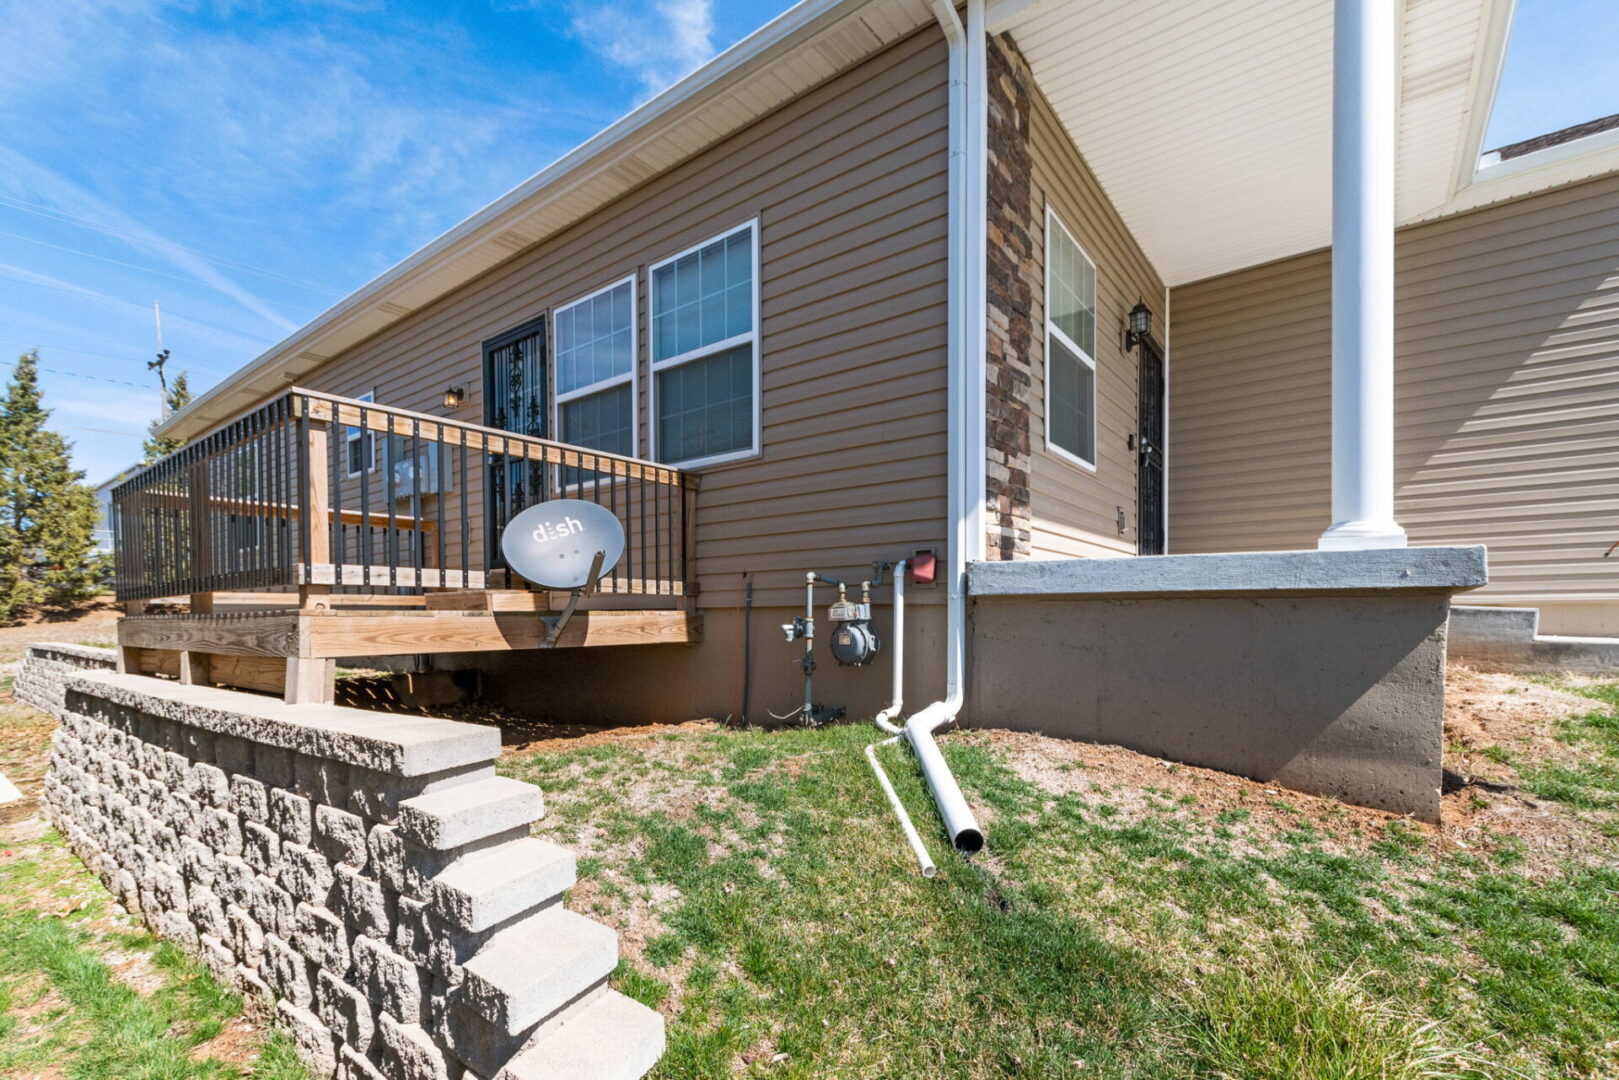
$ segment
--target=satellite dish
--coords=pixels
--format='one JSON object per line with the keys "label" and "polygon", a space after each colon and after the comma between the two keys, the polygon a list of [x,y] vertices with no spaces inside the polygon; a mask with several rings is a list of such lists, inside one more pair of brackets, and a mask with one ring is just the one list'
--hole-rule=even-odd
{"label": "satellite dish", "polygon": [[610,511],[597,504],[575,499],[560,499],[540,503],[523,510],[509,521],[502,532],[501,551],[509,568],[536,585],[557,590],[578,589],[588,585],[592,564],[597,552],[604,553],[599,574],[607,575],[624,555],[625,536],[622,524]]}

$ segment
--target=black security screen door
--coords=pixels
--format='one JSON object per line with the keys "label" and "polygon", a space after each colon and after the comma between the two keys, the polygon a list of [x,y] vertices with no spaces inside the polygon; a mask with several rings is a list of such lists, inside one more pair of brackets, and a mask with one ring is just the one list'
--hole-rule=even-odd
{"label": "black security screen door", "polygon": [[1138,419],[1138,553],[1144,555],[1160,555],[1166,553],[1165,458],[1167,421],[1166,414],[1166,375],[1164,358],[1158,347],[1148,338],[1138,339],[1139,370]]}
{"label": "black security screen door", "polygon": [[[545,321],[543,317],[484,343],[485,388],[485,425],[495,428],[541,438],[548,437],[548,389]],[[490,454],[489,536],[496,539],[507,521],[524,508],[545,498],[546,486],[545,465],[522,458]],[[487,545],[492,566],[503,566],[498,540]]]}

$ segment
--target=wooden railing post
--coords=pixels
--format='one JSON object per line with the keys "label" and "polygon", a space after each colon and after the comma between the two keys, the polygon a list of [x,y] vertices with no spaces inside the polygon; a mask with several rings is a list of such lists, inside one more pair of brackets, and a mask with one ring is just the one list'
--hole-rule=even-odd
{"label": "wooden railing post", "polygon": [[317,567],[332,568],[330,512],[332,503],[327,465],[329,451],[330,425],[328,421],[312,418],[308,421],[306,453],[307,468],[300,500],[299,520],[307,538],[306,550],[309,556],[299,588],[300,607],[304,609],[326,609],[327,603],[324,597],[332,592],[332,584],[314,584],[310,579]]}
{"label": "wooden railing post", "polygon": [[682,571],[684,579],[682,586],[686,609],[695,609],[698,590],[696,565],[696,524],[697,488],[685,474],[678,474],[683,505],[683,564]]}
{"label": "wooden railing post", "polygon": [[[202,585],[213,573],[212,517],[207,462],[205,458],[199,458],[187,471],[189,567],[188,574],[194,585]],[[204,585],[198,592],[207,591]]]}

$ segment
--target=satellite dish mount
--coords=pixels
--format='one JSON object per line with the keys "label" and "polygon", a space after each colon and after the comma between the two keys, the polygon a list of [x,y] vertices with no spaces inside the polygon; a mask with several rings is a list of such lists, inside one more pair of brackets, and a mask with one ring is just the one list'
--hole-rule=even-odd
{"label": "satellite dish mount", "polygon": [[513,517],[502,532],[501,549],[509,568],[525,579],[545,589],[569,591],[571,595],[563,611],[550,623],[541,648],[554,648],[582,598],[595,592],[603,575],[612,571],[625,551],[624,529],[614,514],[597,504],[573,499],[557,499],[529,507]]}
{"label": "satellite dish mount", "polygon": [[586,583],[571,590],[569,599],[560,615],[551,623],[541,647],[547,649],[555,647],[565,627],[574,613],[582,597],[594,593],[597,589],[606,553],[598,549],[594,554]]}

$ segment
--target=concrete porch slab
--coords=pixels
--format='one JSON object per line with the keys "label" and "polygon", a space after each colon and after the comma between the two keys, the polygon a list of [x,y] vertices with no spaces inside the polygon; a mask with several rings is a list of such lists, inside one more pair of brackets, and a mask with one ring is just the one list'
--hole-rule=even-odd
{"label": "concrete porch slab", "polygon": [[1452,592],[1480,587],[1488,581],[1486,550],[1483,546],[1461,547],[1417,547],[1347,551],[1297,551],[1176,555],[1127,558],[1034,560],[971,563],[968,570],[969,593],[974,596],[1152,597],[1156,596],[1317,595],[1371,595],[1388,590]]}
{"label": "concrete porch slab", "polygon": [[1538,633],[1539,610],[1534,608],[1452,606],[1449,625],[1449,643],[1452,658],[1481,670],[1515,673],[1532,672],[1569,673],[1602,676],[1619,675],[1619,638],[1548,635]]}

